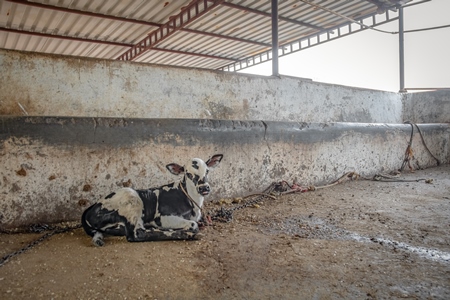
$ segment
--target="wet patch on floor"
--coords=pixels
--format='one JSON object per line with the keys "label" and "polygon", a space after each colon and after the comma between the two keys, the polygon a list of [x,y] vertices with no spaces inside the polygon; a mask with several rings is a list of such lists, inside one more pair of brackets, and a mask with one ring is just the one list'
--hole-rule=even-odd
{"label": "wet patch on floor", "polygon": [[268,233],[276,235],[280,234],[284,234],[298,238],[332,240],[353,241],[364,243],[377,243],[394,251],[401,251],[417,255],[423,258],[450,264],[450,253],[434,249],[418,246],[414,246],[403,242],[397,241],[384,237],[370,237],[361,235],[338,227],[330,223],[323,219],[311,215],[307,216],[295,216],[287,218],[283,221],[269,221],[264,223],[267,227],[263,230]]}

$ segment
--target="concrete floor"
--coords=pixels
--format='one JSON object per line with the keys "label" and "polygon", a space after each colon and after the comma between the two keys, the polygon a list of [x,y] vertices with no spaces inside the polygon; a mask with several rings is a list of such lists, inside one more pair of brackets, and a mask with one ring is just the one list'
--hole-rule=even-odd
{"label": "concrete floor", "polygon": [[[280,196],[276,200],[268,199],[257,205],[234,211],[231,223],[217,223],[203,230],[204,237],[198,241],[131,243],[122,238],[108,238],[104,247],[96,248],[91,245],[89,237],[81,230],[56,235],[28,251],[13,258],[0,268],[0,299],[7,299],[225,299],[450,299],[450,165],[402,174],[401,178],[411,182],[384,182],[357,180],[310,192]],[[35,234],[4,235],[0,236],[0,256],[20,248],[41,235]],[[419,179],[433,179],[431,183],[413,181]],[[209,203],[207,209],[214,210],[218,207]]]}

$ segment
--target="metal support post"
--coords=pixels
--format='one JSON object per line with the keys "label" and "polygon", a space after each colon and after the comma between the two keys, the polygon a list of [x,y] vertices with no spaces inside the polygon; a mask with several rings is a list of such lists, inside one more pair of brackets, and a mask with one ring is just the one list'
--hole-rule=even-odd
{"label": "metal support post", "polygon": [[400,88],[399,92],[406,92],[405,87],[405,75],[404,54],[404,24],[403,11],[403,7],[399,5],[399,58],[399,63],[400,83]]}
{"label": "metal support post", "polygon": [[272,75],[275,76],[279,76],[279,71],[278,52],[278,43],[279,45],[278,38],[278,0],[272,0],[271,2],[272,24]]}

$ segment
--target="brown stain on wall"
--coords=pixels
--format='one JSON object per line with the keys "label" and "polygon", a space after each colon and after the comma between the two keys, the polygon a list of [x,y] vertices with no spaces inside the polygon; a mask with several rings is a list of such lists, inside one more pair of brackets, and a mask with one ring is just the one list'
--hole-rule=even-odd
{"label": "brown stain on wall", "polygon": [[82,192],[88,192],[92,190],[92,186],[88,184],[86,184],[84,185],[82,190],[84,191]]}
{"label": "brown stain on wall", "polygon": [[27,115],[36,114],[35,108],[32,103],[32,101],[29,96],[30,95],[25,94],[24,87],[21,87],[19,91],[14,85],[10,87],[12,91],[7,99],[3,99],[0,103],[0,115],[7,115],[20,116]]}
{"label": "brown stain on wall", "polygon": [[22,166],[21,169],[17,171],[16,170],[16,174],[20,176],[24,176],[24,178],[27,174],[27,172]]}
{"label": "brown stain on wall", "polygon": [[78,205],[81,207],[87,207],[89,203],[89,200],[85,199],[81,199],[78,201]]}
{"label": "brown stain on wall", "polygon": [[123,187],[132,187],[133,185],[131,179],[127,179],[129,180],[125,182],[122,182]]}

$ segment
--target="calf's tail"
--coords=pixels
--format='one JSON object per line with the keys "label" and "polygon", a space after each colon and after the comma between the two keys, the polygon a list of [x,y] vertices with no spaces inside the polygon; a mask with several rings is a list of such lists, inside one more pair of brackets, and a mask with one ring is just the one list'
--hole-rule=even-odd
{"label": "calf's tail", "polygon": [[91,226],[87,220],[87,217],[89,212],[92,208],[92,206],[88,208],[87,208],[82,215],[81,222],[82,222],[82,226],[85,231],[89,236],[93,237],[97,230],[96,230]]}

